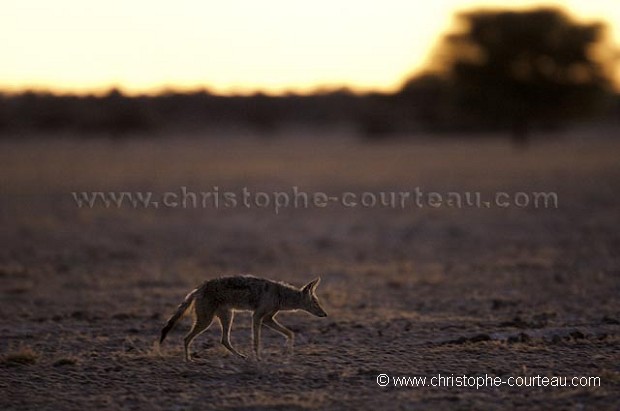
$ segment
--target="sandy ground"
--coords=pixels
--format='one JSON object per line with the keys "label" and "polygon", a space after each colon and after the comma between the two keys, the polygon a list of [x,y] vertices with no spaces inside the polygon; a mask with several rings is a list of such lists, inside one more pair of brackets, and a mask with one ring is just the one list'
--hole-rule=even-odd
{"label": "sandy ground", "polygon": [[[373,144],[323,138],[315,140],[132,140],[124,142],[100,140],[34,140],[0,143],[0,375],[0,409],[507,409],[617,409],[620,403],[620,141],[543,142],[521,152],[502,141],[480,140]],[[190,325],[187,318],[170,334],[160,353],[155,343],[162,325],[188,291],[208,278],[244,272],[301,285],[320,274],[319,296],[330,316],[321,319],[302,312],[283,313],[278,318],[297,333],[294,355],[283,355],[284,338],[268,329],[263,332],[263,362],[233,358],[219,344],[219,323],[198,338],[193,347],[198,364],[182,362],[182,337]],[[329,193],[404,190],[506,192],[557,191],[559,209],[518,208],[349,208],[335,205],[323,208],[281,210],[249,208],[217,209],[77,207],[70,192],[106,190],[178,191],[181,185],[194,191],[231,190],[290,190],[292,186]],[[378,387],[378,374],[393,376],[500,376],[591,376],[600,377],[601,387]],[[238,313],[231,338],[239,350],[250,354],[250,315]]]}

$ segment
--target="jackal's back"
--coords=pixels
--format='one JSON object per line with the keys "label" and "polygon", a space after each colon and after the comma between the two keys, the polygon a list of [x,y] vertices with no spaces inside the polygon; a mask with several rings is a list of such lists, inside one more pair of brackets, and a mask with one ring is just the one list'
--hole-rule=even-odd
{"label": "jackal's back", "polygon": [[279,306],[279,302],[284,294],[296,291],[295,287],[282,283],[247,275],[242,276],[224,277],[211,280],[205,282],[201,288],[203,297],[210,303],[223,308],[254,311],[258,308],[267,305],[273,306],[275,308]]}

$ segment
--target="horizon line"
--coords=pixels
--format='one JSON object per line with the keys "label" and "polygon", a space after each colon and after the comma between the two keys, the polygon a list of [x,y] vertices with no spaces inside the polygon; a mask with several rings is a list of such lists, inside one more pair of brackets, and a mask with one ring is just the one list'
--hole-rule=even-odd
{"label": "horizon line", "polygon": [[207,85],[183,86],[165,85],[142,89],[137,89],[119,84],[108,84],[103,86],[78,88],[72,88],[36,85],[15,87],[0,85],[0,95],[16,96],[31,93],[58,96],[78,96],[85,97],[89,96],[102,97],[114,93],[119,93],[124,96],[131,97],[155,97],[170,94],[193,94],[202,93],[215,96],[230,97],[250,97],[260,95],[271,97],[302,96],[310,96],[342,92],[348,94],[362,96],[372,94],[396,94],[401,90],[406,80],[398,83],[397,87],[363,87],[346,84],[319,84],[315,86],[304,87],[276,88],[278,89],[234,87],[223,89]]}

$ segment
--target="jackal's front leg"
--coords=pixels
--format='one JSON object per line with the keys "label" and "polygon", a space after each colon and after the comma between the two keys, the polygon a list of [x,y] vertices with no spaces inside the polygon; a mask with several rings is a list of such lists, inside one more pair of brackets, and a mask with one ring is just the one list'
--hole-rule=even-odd
{"label": "jackal's front leg", "polygon": [[278,332],[286,337],[286,350],[287,354],[293,354],[294,338],[294,332],[281,324],[271,315],[264,318],[263,323],[268,327]]}

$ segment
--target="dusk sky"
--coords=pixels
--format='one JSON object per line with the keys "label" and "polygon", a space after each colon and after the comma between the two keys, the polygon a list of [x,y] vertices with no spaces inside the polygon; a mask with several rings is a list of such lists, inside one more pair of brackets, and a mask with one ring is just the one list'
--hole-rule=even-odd
{"label": "dusk sky", "polygon": [[440,36],[450,28],[455,12],[478,7],[559,5],[578,18],[587,20],[598,19],[607,22],[614,42],[620,44],[620,9],[617,0],[503,1],[436,0],[429,2],[387,0],[376,2],[321,0],[310,2],[294,2],[282,0],[240,1],[177,0],[173,2],[112,0],[93,2],[78,0],[9,0],[3,2],[0,18],[0,89],[14,91],[30,88],[77,92],[101,91],[116,86],[130,93],[153,92],[166,88],[183,89],[205,88],[218,93],[247,93],[257,91],[276,93],[287,91],[308,92],[316,89],[345,86],[357,91],[372,90],[390,91],[398,87],[406,76],[422,67]]}

